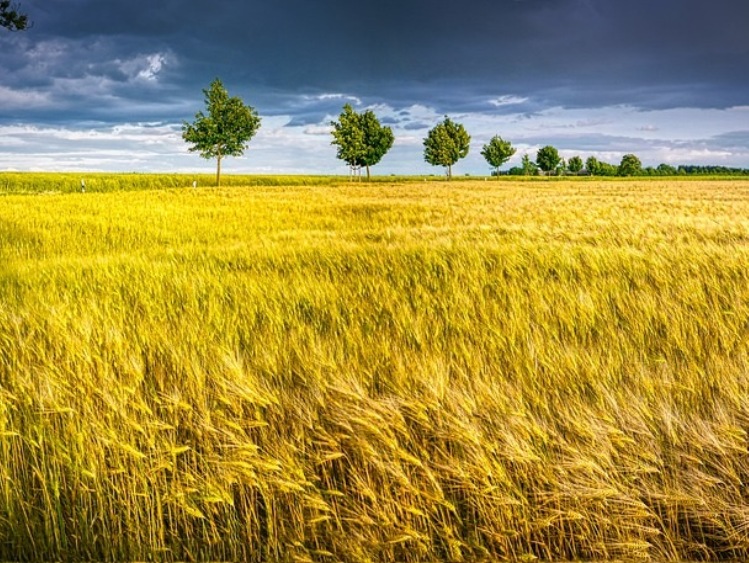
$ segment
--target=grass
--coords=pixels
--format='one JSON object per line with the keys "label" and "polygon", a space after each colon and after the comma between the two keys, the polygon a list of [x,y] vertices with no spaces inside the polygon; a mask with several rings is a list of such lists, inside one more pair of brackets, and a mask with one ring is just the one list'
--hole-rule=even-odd
{"label": "grass", "polygon": [[[198,187],[215,186],[215,175],[209,174],[101,173],[76,173],[0,172],[0,194],[19,193],[69,193],[82,191],[81,181],[85,182],[85,192],[104,192],[155,189],[184,188],[192,187],[194,181]],[[226,187],[237,186],[319,185],[330,185],[344,182],[348,178],[331,176],[223,175],[221,184]]]}
{"label": "grass", "polygon": [[[85,192],[100,193],[118,191],[176,189],[192,187],[194,181],[199,188],[215,186],[215,174],[107,173],[92,172],[86,173],[0,172],[0,196],[12,194],[65,193],[83,192],[81,182],[85,182]],[[314,186],[329,187],[351,185],[349,176],[269,175],[222,175],[222,187],[275,187]],[[486,177],[454,176],[452,182],[498,181],[518,184],[522,182],[564,182],[574,181],[583,184],[587,182],[597,185],[633,181],[629,179],[616,177],[580,177],[572,179],[565,177],[504,177],[500,179]],[[370,183],[376,184],[445,182],[444,175],[439,172],[426,176],[372,176]],[[678,178],[679,185],[689,182],[705,182],[707,178],[701,174]],[[663,183],[665,179],[656,177],[641,177],[636,181]],[[707,179],[726,181],[746,178],[738,177],[714,176]]]}
{"label": "grass", "polygon": [[[15,194],[92,192],[103,192],[182,188],[192,187],[194,181],[197,187],[206,187],[215,186],[215,174],[169,174],[147,173],[55,173],[33,172],[0,172],[0,195]],[[221,187],[298,186],[323,186],[346,185],[351,183],[348,176],[270,175],[222,175]],[[432,176],[373,176],[371,182],[378,183],[442,181],[445,177],[439,174]],[[454,177],[455,181],[471,181],[470,177]]]}
{"label": "grass", "polygon": [[712,559],[749,558],[749,181],[504,181],[499,182],[335,184],[7,195],[0,198],[0,560],[53,559],[147,560],[416,561],[489,559]]}

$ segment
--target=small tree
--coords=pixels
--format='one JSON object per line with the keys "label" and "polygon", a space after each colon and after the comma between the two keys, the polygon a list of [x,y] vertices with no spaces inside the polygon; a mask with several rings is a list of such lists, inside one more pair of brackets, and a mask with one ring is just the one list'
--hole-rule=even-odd
{"label": "small tree", "polygon": [[608,163],[599,161],[598,166],[598,170],[597,174],[600,176],[608,176],[606,177],[616,176],[618,173],[618,166]]}
{"label": "small tree", "polygon": [[598,175],[600,171],[600,164],[598,160],[594,157],[590,156],[586,161],[585,167],[590,175]]}
{"label": "small tree", "polygon": [[347,103],[343,109],[338,121],[331,122],[333,139],[331,144],[338,145],[337,157],[343,160],[351,167],[352,172],[365,166],[367,173],[367,179],[370,180],[370,167],[377,164],[393,145],[394,137],[391,127],[383,127],[373,112],[367,109],[363,114],[359,114]]}
{"label": "small tree", "polygon": [[338,145],[337,157],[347,163],[351,169],[352,176],[359,170],[362,165],[362,155],[364,152],[364,133],[360,125],[360,115],[355,112],[350,104],[346,104],[343,109],[338,121],[331,121],[333,140],[330,144]]}
{"label": "small tree", "polygon": [[533,175],[537,175],[538,169],[537,165],[532,161],[527,153],[523,155],[521,162],[522,166],[523,174],[527,176]]}
{"label": "small tree", "polygon": [[260,126],[260,119],[254,108],[245,105],[239,97],[230,97],[218,77],[211,84],[209,88],[204,90],[207,115],[200,111],[196,114],[194,123],[183,122],[182,135],[184,140],[194,145],[187,150],[191,152],[199,152],[201,157],[208,159],[217,158],[216,186],[220,186],[221,160],[227,156],[241,156],[250,140],[256,133]]}
{"label": "small tree", "polygon": [[582,159],[578,156],[574,156],[569,159],[568,164],[568,168],[571,173],[578,174],[583,168],[583,163]]}
{"label": "small tree", "polygon": [[11,31],[17,31],[27,29],[29,24],[27,15],[19,13],[14,5],[11,4],[11,0],[0,0],[0,27],[3,27]]}
{"label": "small tree", "polygon": [[671,176],[677,174],[677,169],[669,164],[661,163],[656,169],[658,174],[664,176]]}
{"label": "small tree", "polygon": [[481,153],[484,157],[489,165],[495,168],[496,177],[499,177],[500,167],[505,163],[516,153],[516,149],[512,147],[512,144],[508,141],[503,140],[500,136],[494,136],[489,142],[483,146]]}
{"label": "small tree", "polygon": [[625,154],[618,168],[618,176],[632,176],[637,175],[641,172],[642,166],[640,159],[635,154]]}
{"label": "small tree", "polygon": [[440,123],[430,130],[424,141],[424,155],[425,161],[432,165],[446,167],[447,178],[452,179],[452,167],[458,160],[467,156],[470,146],[470,137],[462,124],[456,123],[445,117],[444,121]]}
{"label": "small tree", "polygon": [[541,170],[548,174],[555,170],[560,163],[561,159],[557,149],[552,146],[545,146],[537,152],[536,162]]}

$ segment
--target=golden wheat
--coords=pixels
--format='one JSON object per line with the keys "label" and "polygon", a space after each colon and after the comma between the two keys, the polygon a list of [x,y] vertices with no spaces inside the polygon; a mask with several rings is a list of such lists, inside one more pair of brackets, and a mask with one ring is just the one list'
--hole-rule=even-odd
{"label": "golden wheat", "polygon": [[749,558],[749,181],[551,181],[303,185],[65,193],[14,195],[0,197],[0,560],[106,559],[344,561],[459,561],[468,559]]}

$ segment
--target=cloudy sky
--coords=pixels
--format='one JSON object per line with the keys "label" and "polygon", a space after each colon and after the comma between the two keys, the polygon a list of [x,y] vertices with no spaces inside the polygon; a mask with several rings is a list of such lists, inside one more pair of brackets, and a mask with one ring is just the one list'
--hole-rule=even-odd
{"label": "cloudy sky", "polygon": [[180,134],[182,120],[190,120],[203,105],[203,89],[218,76],[231,94],[240,96],[262,115],[262,128],[243,157],[226,161],[227,173],[346,173],[331,144],[328,124],[348,101],[358,109],[372,108],[395,132],[395,146],[374,171],[381,173],[442,173],[423,162],[422,141],[429,129],[446,115],[465,124],[473,139],[470,155],[456,167],[455,173],[485,174],[490,170],[480,155],[481,146],[497,133],[519,148],[512,164],[546,144],[556,145],[565,157],[577,154],[617,163],[624,153],[636,152],[646,164],[712,164],[749,167],[749,1],[745,0],[300,0],[24,0],[19,4],[35,23],[29,31],[13,33],[0,28],[0,170],[213,171],[214,164],[188,152]]}

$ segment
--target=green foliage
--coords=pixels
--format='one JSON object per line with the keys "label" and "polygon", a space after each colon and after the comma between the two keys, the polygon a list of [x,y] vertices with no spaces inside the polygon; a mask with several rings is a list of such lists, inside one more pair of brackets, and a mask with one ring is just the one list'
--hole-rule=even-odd
{"label": "green foliage", "polygon": [[202,157],[208,159],[217,158],[216,184],[220,186],[221,159],[227,156],[241,156],[250,140],[256,133],[260,126],[260,119],[253,107],[245,105],[239,97],[230,97],[219,79],[215,79],[208,89],[204,90],[207,115],[200,111],[196,114],[194,123],[183,122],[183,140],[193,145],[189,148],[189,152],[199,152]]}
{"label": "green foliage", "polygon": [[357,113],[350,104],[345,104],[338,121],[331,121],[333,140],[331,144],[338,146],[337,157],[347,163],[354,170],[365,166],[367,173],[367,178],[370,179],[370,167],[376,165],[391,148],[394,141],[394,136],[391,128],[382,126],[373,111],[367,110],[361,114]]}
{"label": "green foliage", "polygon": [[656,169],[656,172],[660,175],[668,176],[677,174],[677,169],[670,165],[664,163],[660,163]]}
{"label": "green foliage", "polygon": [[628,154],[624,155],[618,168],[618,176],[632,176],[637,175],[641,172],[642,166],[640,159],[635,154]]}
{"label": "green foliage", "polygon": [[452,166],[459,160],[467,156],[470,146],[470,137],[462,124],[456,123],[446,117],[443,121],[430,130],[423,143],[425,148],[424,153],[425,161],[434,166],[445,166],[448,179],[452,179]]}
{"label": "green foliage", "polygon": [[598,175],[610,177],[618,175],[618,167],[610,163],[603,162],[599,162],[598,169]]}
{"label": "green foliage", "polygon": [[364,133],[360,123],[360,115],[358,115],[350,104],[346,104],[337,121],[331,121],[333,140],[331,144],[338,146],[337,153],[337,158],[342,160],[353,168],[362,166],[361,157],[365,150],[364,139]]}
{"label": "green foliage", "polygon": [[749,175],[749,169],[744,168],[730,167],[711,165],[680,165],[675,173],[678,175],[721,176],[745,176]]}
{"label": "green foliage", "polygon": [[599,175],[599,160],[595,157],[591,156],[587,158],[585,166],[586,169],[590,175]]}
{"label": "green foliage", "polygon": [[489,165],[495,168],[496,176],[499,176],[499,168],[512,157],[516,153],[516,149],[512,146],[511,142],[503,140],[500,136],[496,135],[488,143],[484,145],[481,152]]}
{"label": "green foliage", "polygon": [[599,161],[599,160],[592,156],[586,160],[586,169],[590,175],[597,176],[616,176],[618,172],[618,168],[611,164]]}
{"label": "green foliage", "polygon": [[18,31],[27,29],[29,25],[28,16],[17,11],[16,6],[12,5],[10,0],[0,0],[0,26],[11,31]]}
{"label": "green foliage", "polygon": [[521,162],[521,167],[524,175],[529,176],[534,176],[538,174],[538,167],[535,162],[531,161],[530,157],[527,153],[522,156]]}
{"label": "green foliage", "polygon": [[577,156],[574,156],[569,159],[568,163],[568,167],[569,171],[576,174],[582,171],[583,167],[583,162],[581,157]]}
{"label": "green foliage", "polygon": [[552,146],[548,145],[543,147],[537,152],[536,163],[541,170],[548,174],[557,169],[560,163],[561,159],[557,149]]}

